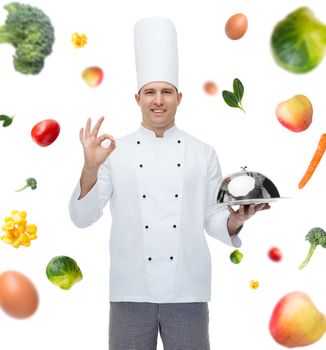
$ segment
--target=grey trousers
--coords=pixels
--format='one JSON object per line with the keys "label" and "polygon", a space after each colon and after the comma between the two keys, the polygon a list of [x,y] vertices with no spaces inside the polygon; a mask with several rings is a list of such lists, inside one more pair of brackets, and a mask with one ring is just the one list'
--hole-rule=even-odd
{"label": "grey trousers", "polygon": [[210,350],[208,331],[209,319],[208,304],[204,302],[186,303],[168,303],[164,304],[129,302],[110,302],[110,309],[109,332],[109,350],[156,350],[158,333],[159,330],[163,345],[165,350]]}

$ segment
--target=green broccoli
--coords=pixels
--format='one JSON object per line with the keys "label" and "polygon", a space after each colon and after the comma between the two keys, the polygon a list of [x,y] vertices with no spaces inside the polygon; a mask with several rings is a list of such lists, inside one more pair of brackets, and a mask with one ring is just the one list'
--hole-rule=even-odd
{"label": "green broccoli", "polygon": [[305,259],[299,267],[299,269],[301,269],[305,267],[309,261],[313,254],[317,246],[320,245],[324,248],[326,248],[326,233],[322,228],[316,227],[311,229],[305,237],[306,238],[304,239],[309,241],[311,245],[308,253],[306,258]]}
{"label": "green broccoli", "polygon": [[0,26],[0,43],[8,43],[14,46],[16,50],[12,60],[16,71],[25,74],[38,74],[42,69],[44,65],[44,59],[52,52],[52,48],[54,41],[54,29],[48,16],[45,15],[44,12],[37,8],[32,6],[13,2],[4,6],[8,13],[4,26]]}
{"label": "green broccoli", "polygon": [[37,182],[35,178],[30,178],[26,179],[26,185],[21,188],[15,191],[18,192],[23,191],[25,189],[29,187],[33,190],[37,188]]}

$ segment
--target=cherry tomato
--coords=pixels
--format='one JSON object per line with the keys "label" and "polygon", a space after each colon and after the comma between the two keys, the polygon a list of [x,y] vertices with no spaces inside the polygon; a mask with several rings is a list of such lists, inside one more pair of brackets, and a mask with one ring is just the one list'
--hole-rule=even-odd
{"label": "cherry tomato", "polygon": [[48,146],[54,142],[57,138],[59,134],[60,130],[60,126],[58,122],[52,119],[47,119],[38,123],[32,128],[31,133],[32,138],[34,142],[35,142],[40,146],[44,147]]}
{"label": "cherry tomato", "polygon": [[281,260],[282,258],[282,253],[280,249],[276,247],[273,247],[269,249],[268,254],[269,258],[274,261],[277,262]]}

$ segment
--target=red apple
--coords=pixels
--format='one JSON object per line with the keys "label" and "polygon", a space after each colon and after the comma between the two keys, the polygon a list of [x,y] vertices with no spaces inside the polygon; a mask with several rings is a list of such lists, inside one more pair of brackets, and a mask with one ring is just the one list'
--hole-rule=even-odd
{"label": "red apple", "polygon": [[306,130],[310,125],[312,121],[313,112],[313,108],[311,102],[306,96],[298,94],[287,100],[279,103],[276,108],[276,116],[279,122],[285,127],[290,130],[294,132],[300,132]]}
{"label": "red apple", "polygon": [[92,66],[85,69],[82,73],[82,77],[88,85],[88,86],[93,87],[99,86],[101,82],[102,82],[104,74],[102,69],[101,68],[96,66]]}

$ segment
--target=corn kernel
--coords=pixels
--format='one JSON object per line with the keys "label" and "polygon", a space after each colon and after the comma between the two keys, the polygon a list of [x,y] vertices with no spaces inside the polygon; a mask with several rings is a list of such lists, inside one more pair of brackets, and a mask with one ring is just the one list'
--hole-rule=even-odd
{"label": "corn kernel", "polygon": [[21,244],[21,238],[19,238],[12,244],[14,248],[18,248]]}
{"label": "corn kernel", "polygon": [[33,224],[28,224],[27,226],[26,224],[26,229],[25,231],[29,234],[35,234],[37,230],[37,226]]}
{"label": "corn kernel", "polygon": [[22,242],[22,245],[26,247],[29,247],[30,245],[30,241],[29,240],[25,242]]}
{"label": "corn kernel", "polygon": [[25,230],[25,226],[26,228],[25,224],[19,224],[17,228],[18,235],[19,234],[20,234],[24,232]]}
{"label": "corn kernel", "polygon": [[5,243],[12,244],[14,241],[15,240],[9,239],[5,236],[2,236],[1,238]]}
{"label": "corn kernel", "polygon": [[19,214],[20,213],[16,213],[12,215],[13,221],[16,223],[14,224],[19,224],[21,222],[22,218]]}
{"label": "corn kernel", "polygon": [[15,226],[15,224],[13,220],[9,221],[8,220],[5,224],[6,228],[9,230],[13,229]]}
{"label": "corn kernel", "polygon": [[20,214],[21,218],[25,219],[27,215],[26,211],[22,211],[18,214]]}
{"label": "corn kernel", "polygon": [[22,243],[27,242],[29,242],[29,237],[25,234],[27,233],[22,232],[24,233],[21,233],[22,241]]}

